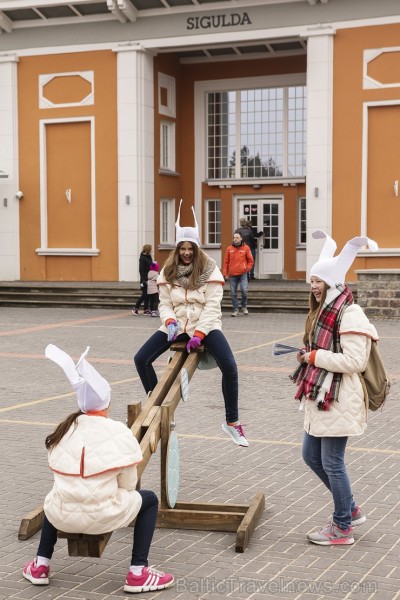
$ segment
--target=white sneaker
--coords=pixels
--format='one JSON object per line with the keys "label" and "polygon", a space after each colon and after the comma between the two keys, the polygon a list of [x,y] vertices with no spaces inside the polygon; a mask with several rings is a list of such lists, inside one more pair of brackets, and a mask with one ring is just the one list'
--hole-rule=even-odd
{"label": "white sneaker", "polygon": [[231,313],[232,318],[233,317],[235,317],[239,316],[239,310],[237,309],[235,310]]}
{"label": "white sneaker", "polygon": [[243,426],[239,424],[237,425],[229,425],[226,423],[222,423],[222,430],[226,433],[231,437],[235,444],[245,447],[248,447],[249,445],[244,433]]}
{"label": "white sneaker", "polygon": [[246,308],[248,307],[242,307],[242,311],[244,315],[248,315],[249,313],[248,309]]}

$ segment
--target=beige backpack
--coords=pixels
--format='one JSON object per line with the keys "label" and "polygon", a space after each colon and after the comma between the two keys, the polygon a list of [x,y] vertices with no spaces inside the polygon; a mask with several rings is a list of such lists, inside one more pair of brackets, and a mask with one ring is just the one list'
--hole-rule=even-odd
{"label": "beige backpack", "polygon": [[377,342],[373,340],[371,342],[371,349],[368,361],[364,372],[359,374],[365,397],[367,406],[371,411],[375,411],[382,407],[390,391],[391,381],[389,376],[385,368],[382,360]]}

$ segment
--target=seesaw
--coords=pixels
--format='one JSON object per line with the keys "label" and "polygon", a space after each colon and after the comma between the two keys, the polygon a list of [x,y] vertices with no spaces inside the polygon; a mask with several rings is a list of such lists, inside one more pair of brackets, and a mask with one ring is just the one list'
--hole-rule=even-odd
{"label": "seesaw", "polygon": [[[200,346],[197,352],[186,353],[185,343],[175,343],[171,347],[175,352],[155,388],[147,398],[142,407],[140,400],[127,405],[127,425],[138,440],[143,454],[143,460],[138,466],[138,486],[140,486],[140,479],[151,457],[156,452],[159,442],[161,451],[160,469],[161,483],[161,495],[156,527],[162,528],[187,529],[210,531],[236,532],[235,552],[244,552],[249,543],[252,534],[265,506],[265,495],[261,492],[257,492],[248,504],[238,504],[181,502],[177,501],[179,482],[179,451],[178,440],[175,430],[174,413],[181,399],[187,401],[189,382],[196,370],[204,347]],[[67,539],[69,556],[100,557],[113,532],[94,535],[59,532],[58,537]],[[23,516],[18,533],[18,540],[27,540],[41,529],[44,514],[42,505]]]}

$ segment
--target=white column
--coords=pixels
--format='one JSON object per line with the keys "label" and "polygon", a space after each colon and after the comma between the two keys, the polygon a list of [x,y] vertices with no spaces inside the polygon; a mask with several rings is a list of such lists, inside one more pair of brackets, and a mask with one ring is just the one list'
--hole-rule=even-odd
{"label": "white column", "polygon": [[119,249],[119,281],[139,281],[138,261],[140,252],[144,244],[150,244],[154,247],[154,95],[153,57],[137,44],[117,49],[117,101],[118,123],[118,227]]}
{"label": "white column", "polygon": [[17,93],[17,69],[18,57],[11,55],[0,55],[0,170],[7,174],[8,178],[0,177],[0,281],[11,281],[20,279],[20,243],[19,220],[19,201],[15,195],[19,191],[18,158],[18,116]]}
{"label": "white column", "polygon": [[321,242],[310,237],[314,229],[321,229],[332,234],[332,139],[333,117],[333,36],[335,32],[330,27],[304,34],[308,37],[307,46],[307,174],[306,178],[307,198],[307,276],[312,265],[318,260],[321,248]]}

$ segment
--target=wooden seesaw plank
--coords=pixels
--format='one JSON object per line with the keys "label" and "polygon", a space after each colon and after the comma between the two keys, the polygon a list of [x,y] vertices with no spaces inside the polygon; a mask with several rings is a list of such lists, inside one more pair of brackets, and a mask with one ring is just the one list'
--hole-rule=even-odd
{"label": "wooden seesaw plank", "polygon": [[18,534],[18,540],[23,541],[27,540],[31,537],[42,528],[44,516],[43,506],[41,505],[28,513],[22,518]]}
{"label": "wooden seesaw plank", "polygon": [[168,364],[155,388],[145,402],[139,415],[136,419],[131,428],[132,433],[138,440],[140,442],[143,436],[142,425],[152,407],[161,405],[168,391],[175,380],[178,376],[184,363],[186,358],[185,353],[176,352]]}
{"label": "wooden seesaw plank", "polygon": [[265,507],[265,495],[261,492],[257,492],[251,501],[247,511],[237,531],[235,551],[238,552],[244,552],[244,551],[248,545],[250,538],[261,515]]}
{"label": "wooden seesaw plank", "polygon": [[243,519],[243,512],[221,511],[217,512],[208,510],[191,510],[193,509],[183,510],[175,507],[173,508],[159,509],[156,526],[161,528],[192,529],[208,531],[213,531],[236,532]]}

